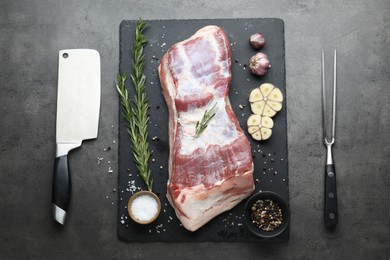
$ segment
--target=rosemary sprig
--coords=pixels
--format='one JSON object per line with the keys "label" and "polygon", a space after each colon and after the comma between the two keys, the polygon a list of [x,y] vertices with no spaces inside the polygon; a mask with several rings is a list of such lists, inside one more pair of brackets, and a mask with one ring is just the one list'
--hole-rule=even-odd
{"label": "rosemary sprig", "polygon": [[200,134],[207,128],[208,124],[212,118],[216,115],[216,107],[217,103],[215,103],[213,107],[209,110],[211,111],[205,110],[202,120],[197,122],[195,128],[196,126],[195,138],[199,137]]}
{"label": "rosemary sprig", "polygon": [[132,70],[131,81],[135,90],[135,94],[132,100],[128,98],[128,92],[125,83],[128,77],[123,73],[118,73],[116,87],[121,100],[122,110],[126,125],[126,130],[130,139],[132,151],[136,165],[140,175],[146,184],[149,190],[152,191],[153,181],[148,163],[151,153],[149,148],[147,128],[149,120],[147,113],[149,106],[145,89],[145,76],[144,72],[145,58],[143,51],[144,47],[147,43],[147,39],[143,33],[147,26],[146,22],[140,18],[137,24],[133,49],[132,56]]}

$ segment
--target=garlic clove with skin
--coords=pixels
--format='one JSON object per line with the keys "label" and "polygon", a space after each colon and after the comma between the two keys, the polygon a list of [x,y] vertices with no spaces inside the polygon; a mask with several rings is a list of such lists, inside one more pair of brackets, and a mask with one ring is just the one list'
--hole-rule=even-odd
{"label": "garlic clove with skin", "polygon": [[266,140],[269,139],[272,134],[272,129],[264,128],[261,129],[261,134],[262,140]]}
{"label": "garlic clove with skin", "polygon": [[252,35],[251,35],[249,40],[251,45],[254,49],[259,49],[265,45],[265,39],[262,33],[256,33]]}
{"label": "garlic clove with skin", "polygon": [[259,131],[259,127],[257,126],[248,126],[248,133],[252,135],[254,133],[258,131]]}
{"label": "garlic clove with skin", "polygon": [[264,106],[263,115],[270,117],[273,117],[276,113],[277,112],[273,109],[267,104]]}
{"label": "garlic clove with skin", "polygon": [[262,100],[257,102],[251,103],[251,109],[254,114],[261,115],[263,114],[263,111],[265,106],[265,102],[266,101]]}
{"label": "garlic clove with skin", "polygon": [[260,90],[264,97],[268,97],[272,90],[273,90],[275,86],[273,84],[267,83],[263,83],[265,84],[260,85]]}
{"label": "garlic clove with skin", "polygon": [[268,105],[274,110],[278,112],[279,111],[282,109],[282,104],[279,102],[271,101],[270,98],[267,102]]}
{"label": "garlic clove with skin", "polygon": [[252,115],[248,118],[247,123],[248,126],[259,126],[261,124],[262,120],[260,115],[255,114],[253,115]]}
{"label": "garlic clove with skin", "polygon": [[281,102],[283,101],[283,97],[282,93],[279,88],[274,88],[268,96],[268,99],[272,101]]}
{"label": "garlic clove with skin", "polygon": [[264,98],[259,88],[255,88],[255,89],[251,91],[249,98],[249,102],[254,102],[259,101],[264,99]]}
{"label": "garlic clove with skin", "polygon": [[258,141],[261,141],[262,140],[262,136],[260,130],[258,129],[257,131],[252,134],[251,133],[252,138]]}
{"label": "garlic clove with skin", "polygon": [[266,116],[262,116],[261,121],[261,125],[267,128],[271,128],[269,129],[273,128],[274,124],[273,120],[272,119],[272,118]]}
{"label": "garlic clove with skin", "polygon": [[267,55],[261,52],[260,52],[252,56],[252,57],[249,62],[249,68],[251,73],[260,76],[262,76],[266,74],[268,70],[271,66],[270,62]]}

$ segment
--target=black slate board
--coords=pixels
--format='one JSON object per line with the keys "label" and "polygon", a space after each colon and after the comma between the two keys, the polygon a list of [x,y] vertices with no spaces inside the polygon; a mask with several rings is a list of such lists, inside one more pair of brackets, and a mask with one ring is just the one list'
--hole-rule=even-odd
{"label": "black slate board", "polygon": [[[144,32],[149,40],[148,44],[145,48],[146,63],[145,67],[147,95],[151,106],[150,111],[149,140],[154,162],[150,163],[154,179],[154,190],[158,195],[162,203],[161,214],[154,223],[143,226],[134,223],[127,214],[127,201],[133,193],[146,187],[138,175],[134,163],[121,111],[119,115],[119,156],[118,197],[118,236],[120,240],[132,242],[175,241],[262,241],[249,233],[245,225],[243,214],[245,200],[233,209],[218,216],[196,232],[189,232],[182,227],[166,198],[166,185],[168,177],[167,167],[169,146],[168,141],[168,111],[162,95],[157,70],[161,58],[172,44],[188,38],[203,26],[213,24],[224,28],[230,41],[232,52],[232,78],[229,95],[233,109],[242,127],[246,133],[246,120],[251,114],[248,98],[250,91],[262,83],[269,82],[279,87],[286,98],[285,69],[284,24],[281,19],[221,19],[213,20],[158,20],[146,21],[151,26]],[[257,179],[255,192],[262,190],[270,190],[278,193],[289,203],[288,180],[286,99],[284,98],[283,109],[273,118],[275,124],[272,137],[265,142],[256,142],[248,135],[251,144],[255,167],[254,178]],[[247,67],[248,61],[256,52],[248,43],[249,35],[259,31],[265,35],[266,44],[262,51],[268,55],[272,67],[265,76],[261,78],[251,75]],[[131,48],[134,38],[136,21],[122,21],[120,28],[120,71],[130,75],[131,71]],[[286,241],[289,237],[289,227],[276,240]],[[239,104],[244,104],[246,108],[240,109]],[[133,93],[129,80],[128,89]],[[156,135],[159,140],[152,140]]]}

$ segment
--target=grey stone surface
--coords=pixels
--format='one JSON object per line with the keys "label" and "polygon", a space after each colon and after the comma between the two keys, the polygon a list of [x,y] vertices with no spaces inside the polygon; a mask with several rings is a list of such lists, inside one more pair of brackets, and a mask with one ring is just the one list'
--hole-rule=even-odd
{"label": "grey stone surface", "polygon": [[[388,136],[389,129],[390,97],[389,83],[390,79],[390,4],[389,0],[304,1],[120,1],[22,1],[2,0],[0,6],[0,259],[122,259],[252,259],[343,259],[387,259],[390,254],[390,174],[390,144]],[[136,19],[140,16],[147,19],[277,17],[284,19],[286,36],[287,95],[291,212],[291,237],[288,243],[176,243],[130,244],[119,242],[116,235],[116,194],[111,191],[117,184],[117,115],[118,109],[116,92],[112,85],[118,69],[119,55],[119,23],[124,19]],[[98,139],[84,143],[81,148],[73,152],[70,163],[73,170],[73,196],[70,216],[64,229],[56,226],[51,217],[51,185],[54,153],[57,70],[57,53],[60,48],[98,48],[102,59],[102,104]],[[322,225],[323,176],[325,157],[325,149],[321,141],[320,50],[324,47],[330,59],[333,47],[338,49],[339,76],[337,142],[334,150],[338,179],[339,205],[339,224],[335,231],[329,231]],[[113,174],[108,173],[109,166],[115,170]],[[96,157],[104,157],[99,165]],[[103,151],[110,146],[111,151]]]}

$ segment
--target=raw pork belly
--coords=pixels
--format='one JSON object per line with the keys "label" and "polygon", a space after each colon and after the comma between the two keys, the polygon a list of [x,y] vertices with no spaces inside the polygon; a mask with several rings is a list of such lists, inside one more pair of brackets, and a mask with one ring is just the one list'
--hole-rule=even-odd
{"label": "raw pork belly", "polygon": [[[159,69],[159,75],[163,92],[169,111],[169,142],[170,146],[169,163],[169,178],[167,186],[167,197],[184,227],[191,231],[197,230],[217,215],[232,208],[252,193],[254,189],[253,174],[253,165],[250,144],[242,130],[229,102],[228,94],[231,77],[231,56],[229,43],[225,32],[217,26],[206,26],[198,31],[191,38],[173,45],[163,57]],[[202,119],[205,110],[209,110],[216,104],[216,115],[209,123],[204,132],[195,139],[196,123]]]}

